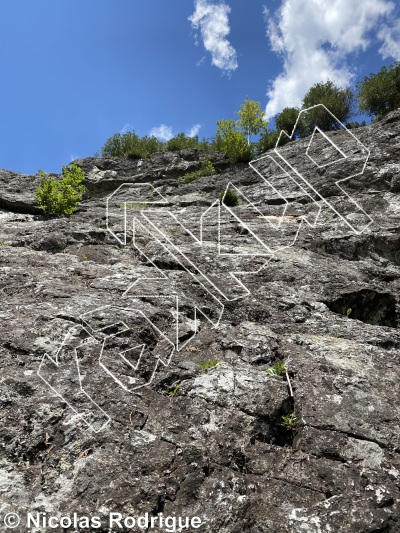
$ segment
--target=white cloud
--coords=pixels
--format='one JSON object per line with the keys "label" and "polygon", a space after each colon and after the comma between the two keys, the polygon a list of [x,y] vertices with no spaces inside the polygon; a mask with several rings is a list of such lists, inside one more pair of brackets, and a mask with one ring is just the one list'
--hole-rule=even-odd
{"label": "white cloud", "polygon": [[201,125],[199,124],[194,124],[186,134],[189,137],[195,137],[199,132],[201,128]]}
{"label": "white cloud", "polygon": [[128,123],[126,123],[120,131],[119,133],[122,134],[126,133],[130,130],[132,130],[132,125]]}
{"label": "white cloud", "polygon": [[395,60],[400,61],[400,20],[397,20],[392,26],[386,25],[382,27],[378,33],[378,37],[383,43],[379,51],[384,59],[390,58],[394,58]]}
{"label": "white cloud", "polygon": [[195,0],[195,11],[189,19],[194,29],[200,29],[201,35],[205,49],[211,53],[212,60],[212,64],[229,74],[238,68],[237,55],[236,51],[226,37],[230,34],[229,18],[228,16],[231,10],[229,6],[223,2],[216,4],[211,3],[207,0]]}
{"label": "white cloud", "polygon": [[161,124],[160,126],[152,128],[152,129],[149,133],[150,136],[153,136],[157,138],[162,141],[167,141],[171,139],[174,136],[172,131],[172,127],[168,126],[164,124]]}
{"label": "white cloud", "polygon": [[[369,45],[369,32],[378,28],[384,18],[388,16],[394,9],[393,3],[387,0],[284,0],[275,17],[270,17],[268,10],[264,7],[264,15],[267,25],[267,32],[272,50],[282,56],[284,63],[283,72],[274,80],[267,94],[269,99],[266,109],[266,116],[270,118],[287,106],[299,106],[304,95],[314,83],[331,80],[341,87],[347,87],[353,78],[353,74],[346,62],[348,54],[362,50],[366,50]],[[384,53],[394,53],[395,44],[388,37],[383,45]]]}

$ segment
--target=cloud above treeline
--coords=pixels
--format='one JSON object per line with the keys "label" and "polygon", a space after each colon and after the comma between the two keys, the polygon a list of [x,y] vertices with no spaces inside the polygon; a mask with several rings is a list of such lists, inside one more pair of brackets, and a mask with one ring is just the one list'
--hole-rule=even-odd
{"label": "cloud above treeline", "polygon": [[371,44],[371,40],[378,38],[382,45],[379,51],[384,59],[389,58],[400,59],[400,21],[393,18],[395,6],[392,2],[385,0],[283,0],[279,9],[273,15],[264,7],[264,15],[267,27],[267,34],[272,50],[283,59],[283,72],[273,80],[267,94],[269,101],[266,107],[266,118],[273,116],[287,106],[299,106],[304,95],[314,83],[331,80],[341,87],[347,87],[353,79],[354,71],[348,62],[350,54],[360,51],[365,51]]}
{"label": "cloud above treeline", "polygon": [[125,123],[125,124],[121,130],[119,132],[120,134],[124,134],[132,130],[133,126],[129,123]]}
{"label": "cloud above treeline", "polygon": [[186,133],[186,135],[189,137],[193,137],[197,136],[201,128],[201,125],[199,124],[194,124]]}
{"label": "cloud above treeline", "polygon": [[149,133],[150,136],[154,136],[155,137],[161,141],[165,141],[165,142],[169,140],[174,136],[172,131],[172,127],[164,124],[161,124],[160,126],[152,128],[150,132]]}
{"label": "cloud above treeline", "polygon": [[[149,133],[149,136],[155,136],[158,140],[166,142],[175,136],[173,132],[173,128],[170,126],[164,124],[160,124],[162,125],[152,128]],[[201,124],[194,124],[190,129],[186,131],[185,135],[189,137],[195,137],[199,132],[201,128]]]}
{"label": "cloud above treeline", "polygon": [[[230,32],[229,15],[231,8],[225,2],[213,3],[207,0],[195,0],[195,11],[189,20],[195,30],[199,30],[204,47],[211,55],[212,64],[226,73],[230,74],[238,68],[237,53],[227,38]],[[196,36],[196,43],[199,41]]]}

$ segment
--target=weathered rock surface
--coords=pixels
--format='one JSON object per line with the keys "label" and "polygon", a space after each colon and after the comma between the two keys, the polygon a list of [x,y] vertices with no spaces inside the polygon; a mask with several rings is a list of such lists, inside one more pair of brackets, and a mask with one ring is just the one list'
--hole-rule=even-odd
{"label": "weathered rock surface", "polygon": [[[70,219],[43,217],[32,199],[39,178],[0,170],[0,323],[1,387],[0,518],[10,512],[45,512],[52,514],[104,517],[103,529],[59,528],[51,531],[109,531],[105,517],[111,511],[138,517],[146,513],[202,518],[201,532],[374,533],[400,531],[400,326],[400,109],[374,125],[354,131],[371,153],[364,174],[347,181],[345,189],[355,203],[334,183],[344,177],[340,164],[317,168],[304,156],[307,139],[286,145],[287,158],[297,157],[326,201],[314,196],[283,174],[273,177],[274,190],[267,187],[260,176],[245,164],[231,167],[220,153],[210,157],[219,173],[182,186],[177,177],[199,167],[204,154],[192,151],[154,155],[149,162],[90,158],[76,161],[85,170],[88,193],[79,210]],[[121,245],[107,229],[106,199],[123,184],[151,184],[153,189],[138,188],[137,198],[129,187],[121,189],[110,204],[109,228],[122,240],[125,214],[138,218],[134,244]],[[211,207],[229,182],[238,188],[241,203],[230,212],[221,208],[221,251],[227,255],[217,255],[218,207]],[[346,217],[354,225],[367,222],[361,208],[373,220],[365,231],[357,234],[337,215],[345,204],[350,207]],[[286,380],[265,372],[279,361],[286,361],[293,397]],[[70,328],[76,328],[71,350],[59,351],[59,367],[51,363]],[[122,362],[120,353],[144,344],[149,348],[138,363],[138,350]],[[281,418],[293,412],[299,423],[292,429],[284,429]],[[350,150],[345,131],[332,136],[333,141]],[[176,322],[182,349],[169,357],[169,347],[176,342]],[[201,220],[203,241],[200,247],[178,221],[198,237]],[[207,274],[215,299],[204,289],[202,272]],[[262,160],[260,170],[271,177],[270,160]],[[199,333],[194,336],[194,305],[198,307]],[[151,205],[156,191],[164,197],[165,205]],[[157,226],[163,235],[156,241],[151,233]],[[155,354],[164,354],[164,363],[155,364]],[[38,376],[39,366],[52,388]],[[241,271],[240,282],[228,274]],[[141,190],[151,194],[140,199]]]}

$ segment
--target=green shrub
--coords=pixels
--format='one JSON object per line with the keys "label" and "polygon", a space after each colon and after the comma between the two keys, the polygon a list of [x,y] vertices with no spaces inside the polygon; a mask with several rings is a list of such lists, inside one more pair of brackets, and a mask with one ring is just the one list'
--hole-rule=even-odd
{"label": "green shrub", "polygon": [[254,155],[252,145],[248,145],[244,136],[242,132],[234,131],[236,132],[231,132],[226,136],[225,143],[225,147],[224,152],[229,156],[233,163],[245,163],[251,161]]}
{"label": "green shrub", "polygon": [[171,397],[172,397],[176,396],[179,391],[180,387],[181,387],[180,383],[179,383],[175,385],[171,385],[168,389],[162,391],[163,393]]}
{"label": "green shrub", "polygon": [[200,169],[185,174],[178,179],[179,183],[183,184],[187,184],[193,181],[198,178],[208,176],[215,174],[215,169],[208,157],[206,157],[202,160],[202,164]]}
{"label": "green shrub", "polygon": [[274,364],[273,367],[269,368],[266,372],[271,375],[280,377],[284,377],[286,374],[286,368],[285,363],[286,362],[282,361],[281,362]]}
{"label": "green shrub", "polygon": [[354,93],[349,89],[342,89],[335,85],[332,81],[328,80],[327,82],[314,84],[305,95],[302,104],[303,110],[322,103],[334,116],[333,118],[323,107],[314,108],[302,115],[303,119],[302,124],[304,128],[302,135],[308,135],[313,133],[315,126],[317,126],[323,131],[332,131],[341,128],[334,117],[344,124],[354,113]]}
{"label": "green shrub", "polygon": [[[279,137],[279,133],[278,130],[273,130],[269,131],[267,130],[261,135],[257,145],[257,154],[261,154],[267,151],[275,148],[277,141]],[[282,135],[283,140],[286,136]]]}
{"label": "green shrub", "polygon": [[197,136],[193,137],[189,137],[183,133],[179,133],[174,137],[167,142],[166,147],[166,151],[175,151],[185,149],[192,149],[199,148],[199,142]]}
{"label": "green shrub", "polygon": [[387,113],[400,107],[400,61],[388,67],[383,67],[378,73],[367,76],[357,84],[358,94],[359,110],[379,119]]}
{"label": "green shrub", "polygon": [[117,133],[108,139],[101,149],[101,157],[125,157],[128,152],[133,148],[137,146],[139,138],[134,132],[128,132],[123,134]]}
{"label": "green shrub", "polygon": [[161,152],[165,149],[165,143],[159,140],[153,136],[149,137],[145,136],[139,139],[139,148],[143,150],[147,154],[146,158],[154,153]]}
{"label": "green shrub", "polygon": [[[275,148],[280,135],[280,131],[276,130],[267,130],[261,135],[259,140],[256,144],[256,150],[258,155],[259,155],[267,151]],[[282,147],[292,140],[284,134],[282,134],[280,138],[278,147]]]}
{"label": "green shrub", "polygon": [[223,120],[217,121],[218,128],[215,142],[219,149],[225,153],[230,158],[233,163],[248,162],[253,158],[253,146],[247,142],[245,136],[242,132],[237,130],[237,126],[233,120],[229,119],[227,120]]}
{"label": "green shrub", "polygon": [[237,194],[232,189],[228,188],[227,192],[223,191],[221,192],[219,198],[221,203],[225,205],[230,207],[234,207],[239,204],[239,198]]}
{"label": "green shrub", "polygon": [[64,177],[60,180],[56,180],[46,175],[46,173],[40,170],[41,179],[40,183],[35,192],[35,201],[43,210],[46,214],[67,216],[75,212],[79,205],[85,188],[82,184],[86,176],[83,171],[74,163],[68,168],[62,165],[62,173]]}
{"label": "green shrub", "polygon": [[201,366],[203,370],[207,370],[214,367],[218,365],[218,361],[216,360],[208,360],[210,361],[206,361],[200,362],[200,366]]}
{"label": "green shrub", "polygon": [[198,136],[190,137],[183,133],[179,133],[167,142],[165,146],[165,151],[176,151],[186,149],[197,149],[207,151],[217,151],[213,139],[203,138],[200,142]]}
{"label": "green shrub", "polygon": [[200,141],[197,136],[190,137],[181,132],[166,143],[158,140],[155,136],[150,136],[139,137],[134,131],[122,133],[117,133],[108,139],[99,151],[95,155],[98,157],[115,157],[135,159],[148,159],[153,153],[168,151],[175,151],[185,149],[195,149],[211,151],[218,151],[215,143],[215,139],[204,139]]}
{"label": "green shrub", "polygon": [[360,127],[364,127],[367,125],[365,120],[364,119],[361,123],[357,121],[355,121],[347,122],[345,125],[347,129],[356,129]]}
{"label": "green shrub", "polygon": [[201,150],[205,151],[214,152],[219,151],[215,143],[215,138],[204,138],[199,142],[198,149]]}
{"label": "green shrub", "polygon": [[127,152],[125,156],[126,158],[134,160],[143,159],[147,159],[149,156],[147,152],[142,148],[138,147],[134,147],[127,151]]}
{"label": "green shrub", "polygon": [[300,423],[300,419],[299,421],[295,416],[294,413],[290,413],[290,414],[282,416],[280,425],[286,429],[288,430],[292,430],[296,428]]}
{"label": "green shrub", "polygon": [[165,143],[159,141],[154,137],[145,136],[141,138],[133,131],[122,134],[118,133],[109,138],[100,150],[101,157],[115,157],[137,159],[147,159],[151,154],[165,150]]}

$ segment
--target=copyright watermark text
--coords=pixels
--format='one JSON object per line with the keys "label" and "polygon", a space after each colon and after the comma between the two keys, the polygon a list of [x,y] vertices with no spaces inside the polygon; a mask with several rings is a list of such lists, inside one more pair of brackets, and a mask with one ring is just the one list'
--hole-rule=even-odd
{"label": "copyright watermark text", "polygon": [[28,531],[34,528],[46,528],[50,529],[63,528],[92,528],[93,530],[107,527],[116,532],[130,530],[134,531],[147,530],[163,531],[166,533],[173,533],[178,531],[187,530],[189,531],[198,529],[202,524],[201,518],[197,517],[164,516],[164,513],[159,513],[155,516],[146,513],[137,516],[127,515],[117,512],[111,512],[107,517],[102,517],[95,515],[89,516],[79,515],[77,512],[70,515],[61,515],[51,514],[44,512],[29,512],[23,515],[11,512],[7,514],[3,517],[2,521],[6,529],[14,529],[18,527],[25,526]]}

